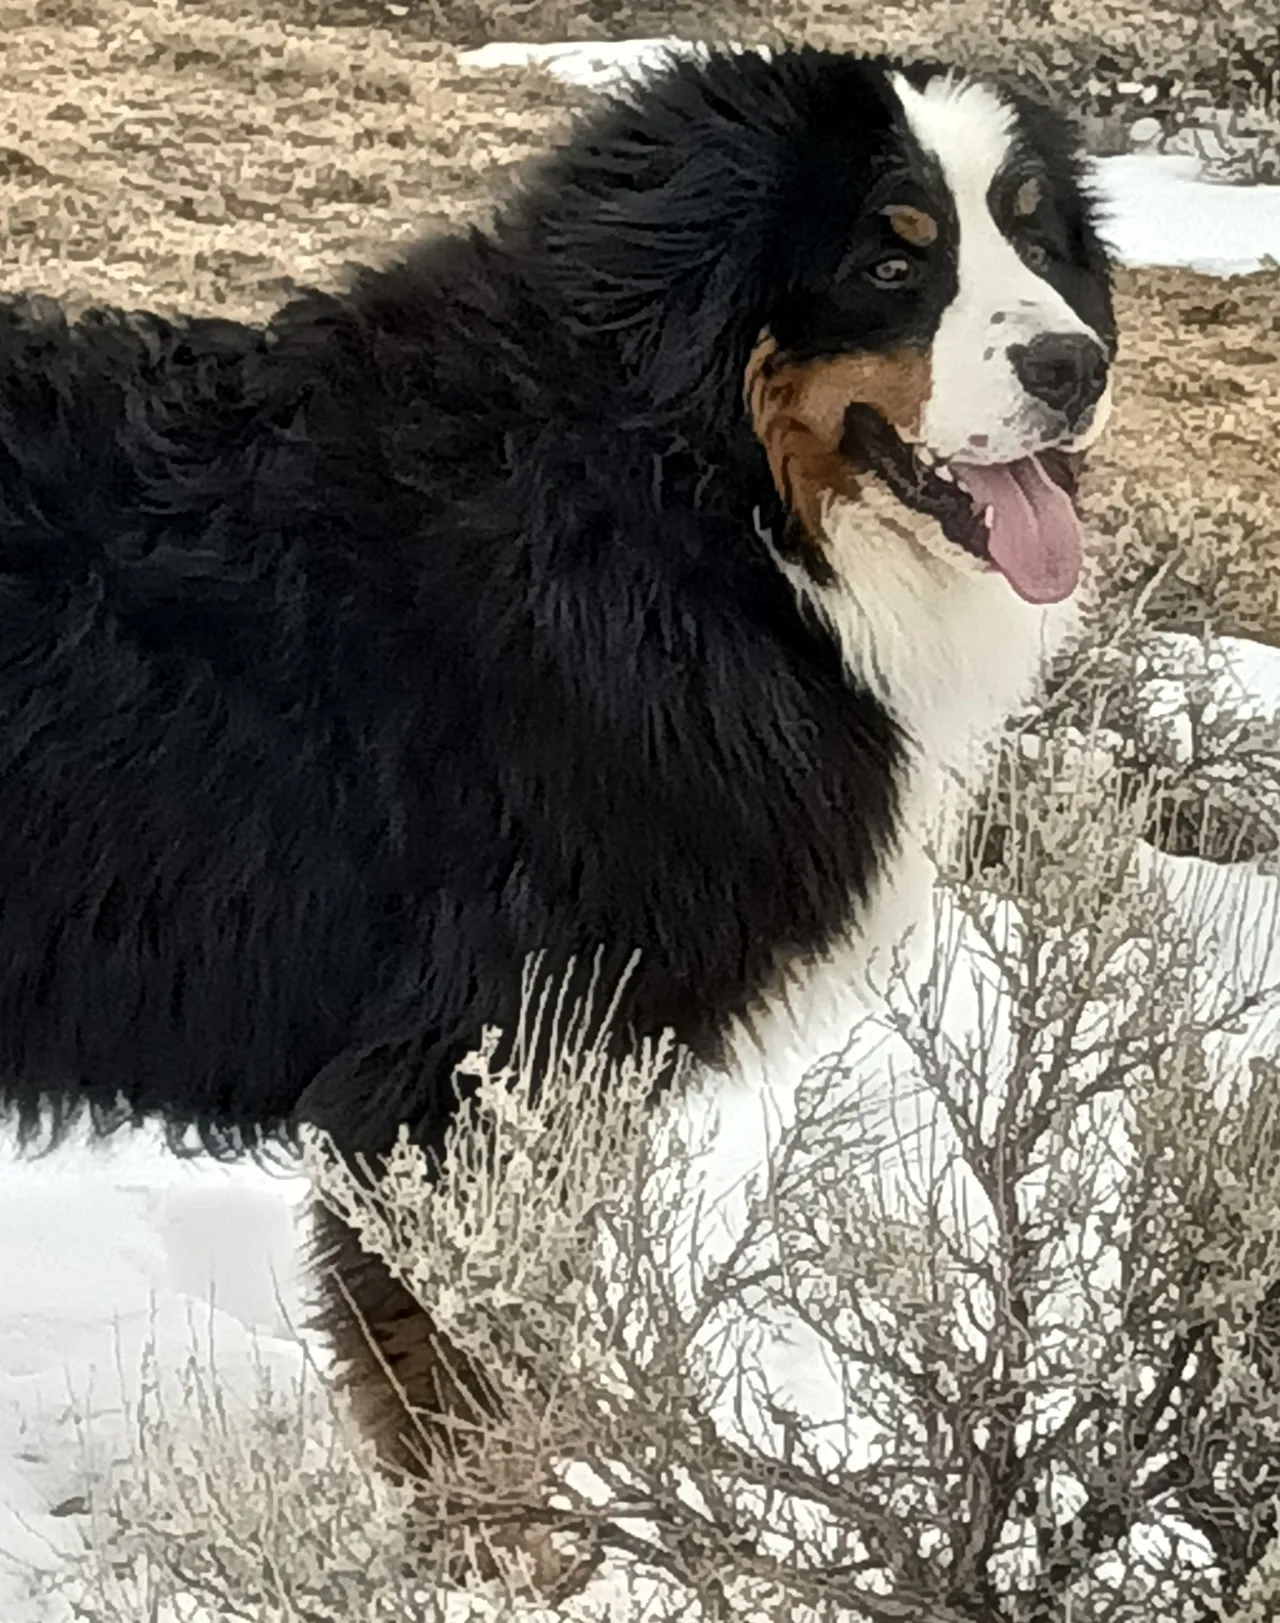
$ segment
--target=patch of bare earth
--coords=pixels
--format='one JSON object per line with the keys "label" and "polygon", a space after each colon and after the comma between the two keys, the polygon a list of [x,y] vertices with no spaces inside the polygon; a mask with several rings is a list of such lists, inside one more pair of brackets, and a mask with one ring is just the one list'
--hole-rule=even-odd
{"label": "patch of bare earth", "polygon": [[[383,261],[418,235],[479,216],[524,160],[551,144],[585,96],[534,70],[468,70],[449,46],[391,27],[305,24],[246,14],[235,0],[201,6],[110,0],[0,0],[0,287],[51,292],[78,306],[95,301],[261,318],[297,284],[335,285],[352,262]],[[1096,456],[1086,498],[1098,541],[1098,583],[1128,585],[1169,563],[1153,607],[1169,623],[1194,624],[1208,615],[1221,631],[1280,639],[1280,270],[1225,281],[1174,270],[1125,270],[1118,279],[1122,335],[1114,431]]]}

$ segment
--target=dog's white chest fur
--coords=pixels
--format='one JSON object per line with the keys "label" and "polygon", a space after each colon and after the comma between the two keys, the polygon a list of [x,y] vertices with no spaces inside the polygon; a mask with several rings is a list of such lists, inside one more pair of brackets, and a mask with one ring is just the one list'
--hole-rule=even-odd
{"label": "dog's white chest fur", "polygon": [[871,489],[856,503],[834,501],[827,512],[828,555],[837,579],[824,588],[804,587],[807,598],[836,635],[852,678],[869,688],[891,713],[910,742],[917,771],[929,778],[970,773],[978,756],[1007,719],[1030,699],[1045,665],[1071,628],[1075,614],[1069,604],[1043,608],[1023,602],[1002,575],[957,556],[955,547],[887,494]]}
{"label": "dog's white chest fur", "polygon": [[852,679],[875,694],[902,729],[910,756],[899,782],[901,820],[897,847],[880,854],[880,870],[871,899],[848,936],[819,961],[795,966],[786,1002],[771,1003],[756,1017],[751,1051],[739,1046],[739,1063],[779,1070],[812,1047],[817,1033],[837,1034],[843,1010],[852,1022],[859,997],[883,982],[903,946],[912,958],[927,950],[934,853],[957,831],[966,782],[972,783],[1001,727],[1033,696],[1046,665],[1075,623],[1073,606],[1035,607],[1020,599],[1002,575],[958,557],[929,521],[909,512],[886,493],[868,490],[856,504],[834,501],[826,516],[827,555],[837,579],[819,587],[796,564],[777,559],[795,591],[832,630]]}

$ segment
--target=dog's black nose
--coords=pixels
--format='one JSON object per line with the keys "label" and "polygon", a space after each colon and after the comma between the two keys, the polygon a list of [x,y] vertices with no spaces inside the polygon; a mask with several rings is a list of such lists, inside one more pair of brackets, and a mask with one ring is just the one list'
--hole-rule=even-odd
{"label": "dog's black nose", "polygon": [[1065,415],[1074,427],[1097,402],[1105,389],[1107,370],[1106,354],[1095,339],[1081,334],[1044,333],[1027,343],[1010,346],[1008,354],[1016,375],[1029,394]]}

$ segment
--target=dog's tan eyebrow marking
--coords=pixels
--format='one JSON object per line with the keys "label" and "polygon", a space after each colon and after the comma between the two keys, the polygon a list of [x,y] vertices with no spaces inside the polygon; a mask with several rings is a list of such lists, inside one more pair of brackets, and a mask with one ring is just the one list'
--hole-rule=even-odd
{"label": "dog's tan eyebrow marking", "polygon": [[925,211],[910,205],[893,204],[885,207],[882,211],[889,221],[891,227],[901,239],[915,246],[926,246],[936,240],[938,233],[938,225],[935,219]]}
{"label": "dog's tan eyebrow marking", "polygon": [[1033,214],[1040,204],[1042,197],[1041,184],[1038,177],[1032,176],[1022,181],[1014,194],[1013,203],[1014,214],[1021,216],[1027,216]]}

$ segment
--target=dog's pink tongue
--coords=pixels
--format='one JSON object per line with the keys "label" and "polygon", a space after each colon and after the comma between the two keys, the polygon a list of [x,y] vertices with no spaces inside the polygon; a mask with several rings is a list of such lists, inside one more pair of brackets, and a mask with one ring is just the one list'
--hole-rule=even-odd
{"label": "dog's pink tongue", "polygon": [[1080,523],[1070,497],[1048,476],[1034,456],[1003,464],[987,465],[952,463],[953,470],[981,513],[988,506],[993,510],[988,542],[990,556],[1021,597],[1034,604],[1056,603],[1069,597],[1078,584],[1082,568],[1082,539]]}

